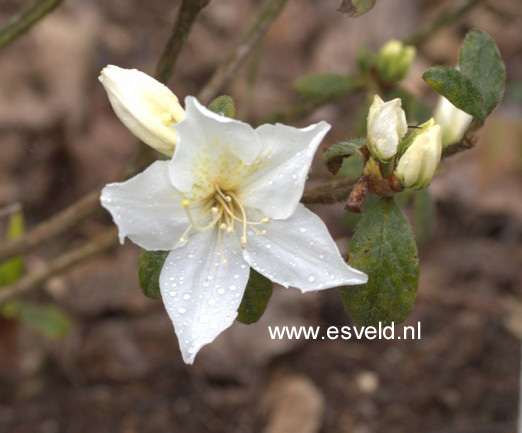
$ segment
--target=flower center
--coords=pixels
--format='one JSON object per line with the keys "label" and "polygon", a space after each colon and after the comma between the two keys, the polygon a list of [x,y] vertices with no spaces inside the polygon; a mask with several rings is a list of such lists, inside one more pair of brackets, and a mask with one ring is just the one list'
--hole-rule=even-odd
{"label": "flower center", "polygon": [[[240,226],[241,232],[240,242],[244,248],[247,244],[247,229],[249,228],[258,234],[265,234],[266,230],[261,231],[254,227],[268,222],[269,218],[265,217],[258,221],[250,221],[247,216],[245,208],[240,201],[237,195],[232,191],[225,191],[221,189],[219,185],[214,185],[214,192],[207,198],[195,204],[203,204],[198,216],[194,215],[191,208],[192,204],[189,199],[183,199],[182,204],[190,223],[188,227],[180,238],[180,243],[185,243],[189,234],[192,230],[203,232],[217,228],[218,232],[218,253],[222,257],[222,242],[223,232],[230,233],[236,232],[236,225]],[[226,257],[222,259],[223,263],[227,262]]]}

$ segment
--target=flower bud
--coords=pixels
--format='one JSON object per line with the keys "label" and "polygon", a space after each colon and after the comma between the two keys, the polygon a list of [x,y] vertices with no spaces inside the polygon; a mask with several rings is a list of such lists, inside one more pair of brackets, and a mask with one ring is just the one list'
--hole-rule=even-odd
{"label": "flower bud", "polygon": [[441,140],[441,130],[440,126],[435,124],[433,118],[424,124],[423,131],[416,135],[412,143],[399,160],[395,174],[404,188],[422,189],[430,183],[435,173],[441,158],[442,145]]}
{"label": "flower bud", "polygon": [[470,124],[473,118],[472,116],[453,105],[449,100],[442,96],[440,96],[435,109],[434,116],[436,123],[440,125],[442,132],[442,143],[443,147],[458,141],[463,137],[466,130]]}
{"label": "flower bud", "polygon": [[407,46],[398,40],[389,40],[380,50],[377,57],[377,69],[381,78],[385,82],[394,82],[399,81],[405,78],[413,62],[416,51],[413,46]]}
{"label": "flower bud", "polygon": [[134,69],[124,69],[110,65],[102,70],[99,79],[107,92],[112,106],[116,114],[129,130],[142,141],[165,155],[172,156],[176,142],[176,134],[172,126],[185,118],[185,112],[179,103],[177,97],[164,85],[146,74]]}
{"label": "flower bud", "polygon": [[388,102],[384,102],[379,96],[375,95],[374,100],[369,110],[367,122],[367,133],[368,137],[367,146],[372,155],[377,159],[383,162],[388,161],[396,154],[399,142],[403,138],[407,131],[406,117],[404,112],[401,107],[401,100],[397,98]]}

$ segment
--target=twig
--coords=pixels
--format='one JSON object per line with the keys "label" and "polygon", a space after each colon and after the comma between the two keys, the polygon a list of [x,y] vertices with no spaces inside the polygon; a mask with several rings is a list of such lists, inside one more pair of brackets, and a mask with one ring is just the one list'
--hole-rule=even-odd
{"label": "twig", "polygon": [[96,210],[99,199],[100,190],[96,190],[91,192],[64,210],[58,213],[49,219],[39,224],[23,236],[0,244],[0,262],[14,256],[22,254],[41,244],[45,241],[56,236],[60,235],[76,225],[82,220]]}
{"label": "twig", "polygon": [[473,9],[485,1],[486,0],[469,0],[460,6],[448,8],[444,10],[428,25],[424,24],[420,29],[404,39],[404,44],[419,46],[421,45],[434,34],[444,27],[448,26],[464,16]]}
{"label": "twig", "polygon": [[47,264],[41,269],[25,276],[14,284],[3,288],[0,292],[0,305],[13,298],[25,294],[58,273],[62,273],[71,267],[80,262],[96,255],[108,249],[116,244],[117,238],[117,229],[112,227],[92,241],[62,255]]}
{"label": "twig", "polygon": [[201,90],[198,95],[198,99],[204,104],[208,104],[218,93],[232,77],[237,70],[246,59],[257,44],[260,39],[266,32],[274,20],[278,17],[288,0],[265,0],[262,5],[259,15],[253,25],[242,38],[237,45],[217,69],[207,83]]}
{"label": "twig", "polygon": [[57,7],[63,0],[33,0],[27,7],[23,9],[17,14],[7,21],[0,29],[0,49],[4,48],[32,27],[37,22]]}
{"label": "twig", "polygon": [[347,200],[356,181],[352,179],[341,179],[339,180],[335,180],[327,184],[318,187],[306,189],[300,201],[305,204],[331,204]]}
{"label": "twig", "polygon": [[178,58],[185,41],[190,33],[193,24],[200,11],[210,3],[210,0],[183,0],[179,11],[170,37],[164,48],[156,69],[156,78],[165,84],[171,77]]}

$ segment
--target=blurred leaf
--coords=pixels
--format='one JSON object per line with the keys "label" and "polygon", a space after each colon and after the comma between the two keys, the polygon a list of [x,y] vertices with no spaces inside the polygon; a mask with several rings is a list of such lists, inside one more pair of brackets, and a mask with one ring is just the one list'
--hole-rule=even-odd
{"label": "blurred leaf", "polygon": [[221,95],[216,98],[209,104],[208,108],[212,111],[223,116],[231,118],[235,118],[235,107],[234,100],[229,96],[225,95]]}
{"label": "blurred leaf", "polygon": [[498,49],[493,39],[486,33],[478,29],[472,29],[467,34],[460,48],[460,70],[478,89],[482,95],[484,101],[486,116],[490,114],[498,104],[502,98],[504,93],[506,76],[505,67]]}
{"label": "blurred leaf", "polygon": [[344,306],[347,311],[358,325],[375,326],[380,322],[386,324],[393,322],[398,323],[405,320],[413,308],[418,284],[419,268],[415,240],[409,224],[401,210],[397,206],[392,198],[382,198],[361,218],[351,242],[349,258],[350,265],[368,274],[369,278],[368,284],[345,287],[340,290]]}
{"label": "blurred leaf", "polygon": [[329,147],[324,154],[324,160],[328,169],[332,174],[336,175],[339,171],[342,165],[344,159],[353,155],[362,155],[360,149],[365,143],[366,139],[362,138],[358,138],[337,143]]}
{"label": "blurred leaf", "polygon": [[484,101],[479,89],[474,85],[472,81],[456,69],[443,66],[436,66],[425,71],[422,77],[430,86],[440,94],[446,97],[452,104],[483,122],[485,118]]}
{"label": "blurred leaf", "polygon": [[330,99],[344,95],[352,91],[354,87],[354,79],[348,76],[335,74],[311,74],[299,78],[293,82],[293,88],[301,94],[309,98],[316,99]]}
{"label": "blurred leaf", "polygon": [[[15,283],[23,274],[24,265],[22,256],[17,256],[0,264],[0,288]],[[6,240],[13,240],[24,234],[24,218],[22,212],[18,211],[19,212],[12,213],[9,218],[6,236]]]}
{"label": "blurred leaf", "polygon": [[377,0],[343,0],[338,10],[339,12],[344,13],[352,17],[357,17],[364,14],[373,8]]}
{"label": "blurred leaf", "polygon": [[152,299],[161,299],[161,294],[159,282],[160,274],[164,263],[170,251],[150,251],[142,250],[139,259],[139,280],[140,286],[144,295]]}
{"label": "blurred leaf", "polygon": [[4,306],[2,310],[3,315],[8,318],[15,319],[47,338],[61,338],[69,331],[71,324],[69,317],[60,309],[50,304],[36,304],[17,301],[12,301]]}
{"label": "blurred leaf", "polygon": [[362,173],[364,168],[362,155],[356,154],[349,158],[345,158],[337,175],[338,177],[345,178],[357,179]]}
{"label": "blurred leaf", "polygon": [[397,87],[386,94],[385,100],[391,100],[396,98],[400,98],[402,102],[402,106],[406,114],[409,124],[415,123],[420,124],[425,122],[432,117],[432,113],[430,107],[425,103],[423,99],[416,96],[404,89]]}
{"label": "blurred leaf", "polygon": [[435,203],[431,194],[428,188],[423,188],[425,189],[417,190],[412,192],[414,209],[414,223],[415,233],[418,245],[422,245],[432,237],[435,225],[436,211]]}
{"label": "blurred leaf", "polygon": [[273,287],[273,283],[268,279],[251,268],[249,278],[242,301],[238,310],[238,315],[237,320],[244,324],[251,324],[257,322],[262,316],[266,308],[272,294]]}

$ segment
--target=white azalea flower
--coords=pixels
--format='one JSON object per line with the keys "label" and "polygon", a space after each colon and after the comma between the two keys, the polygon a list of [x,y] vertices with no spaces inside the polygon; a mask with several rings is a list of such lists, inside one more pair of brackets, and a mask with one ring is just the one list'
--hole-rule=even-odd
{"label": "white azalea flower", "polygon": [[367,122],[367,131],[368,139],[367,146],[373,156],[377,159],[384,162],[389,160],[397,154],[398,144],[407,132],[407,125],[405,113],[401,106],[401,100],[398,98],[385,102],[376,94],[370,107]]}
{"label": "white azalea flower", "polygon": [[103,206],[109,210],[118,226],[121,240],[126,236],[146,250],[170,250],[160,277],[162,298],[174,326],[185,363],[192,363],[201,347],[211,342],[234,322],[249,276],[250,267],[284,287],[295,286],[304,292],[351,284],[361,284],[367,281],[367,275],[348,266],[342,258],[324,223],[313,213],[299,203],[314,153],[330,127],[325,121],[303,129],[267,124],[254,129],[248,124],[218,115],[201,106],[195,98],[187,97],[186,102],[186,119],[174,127],[179,138],[172,161],[157,161],[142,173],[125,182],[107,185],[103,190],[101,200]]}
{"label": "white azalea flower", "polygon": [[447,98],[440,96],[437,103],[434,113],[434,117],[437,124],[439,124],[442,130],[442,143],[443,147],[458,141],[463,137],[465,132],[472,121],[474,117],[454,106]]}
{"label": "white azalea flower", "polygon": [[166,86],[144,73],[135,69],[129,70],[110,65],[102,70],[99,79],[107,92],[112,106],[116,114],[132,133],[145,143],[167,156],[172,156],[176,142],[176,136],[172,127],[176,123],[181,121],[185,117],[185,113],[177,98]]}

